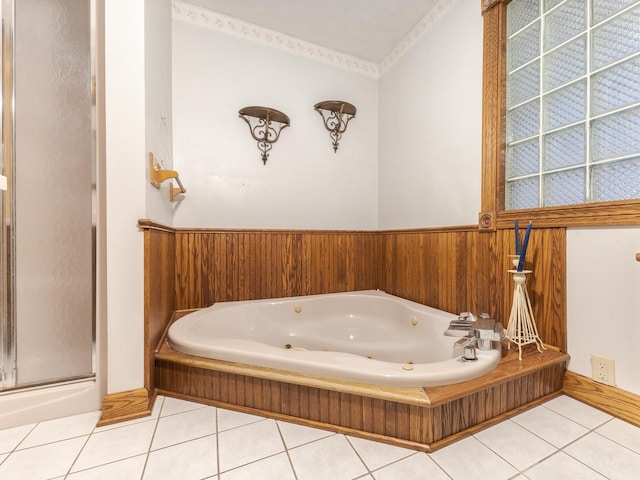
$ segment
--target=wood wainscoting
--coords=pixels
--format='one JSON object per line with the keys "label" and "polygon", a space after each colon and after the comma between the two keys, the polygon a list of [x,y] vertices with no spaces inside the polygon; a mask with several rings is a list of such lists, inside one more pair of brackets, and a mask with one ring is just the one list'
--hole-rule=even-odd
{"label": "wood wainscoting", "polygon": [[380,272],[378,237],[375,232],[321,231],[290,231],[268,230],[264,231],[198,230],[176,229],[175,280],[176,309],[202,308],[221,301],[248,300],[306,295],[378,288]]}
{"label": "wood wainscoting", "polygon": [[[380,232],[380,261],[384,262],[379,281],[378,288],[395,295],[453,313],[468,311],[476,313],[485,312],[507,326],[511,307],[514,285],[511,274],[506,271],[513,268],[507,256],[515,252],[515,237],[513,229],[498,230],[494,232],[479,231],[475,226],[444,229],[425,229],[421,230]],[[564,228],[534,228],[531,233],[527,256],[526,268],[534,272],[527,278],[527,288],[530,295],[539,334],[544,343],[558,347],[562,352],[566,352],[566,233]]]}
{"label": "wood wainscoting", "polygon": [[568,355],[549,349],[541,353],[529,347],[520,362],[515,349],[511,350],[493,371],[477,379],[454,385],[429,388],[399,388],[364,385],[192,356],[173,351],[165,342],[156,354],[156,389],[160,394],[265,416],[425,451],[433,451],[458,439],[494,424],[561,393]]}
{"label": "wood wainscoting", "polygon": [[[315,422],[392,441],[414,442],[416,448],[431,449],[447,439],[494,421],[561,391],[566,359],[562,354],[540,370],[484,385],[480,390],[438,403],[432,398],[448,396],[439,391],[427,393],[428,411],[402,418],[392,412],[414,411],[416,405],[344,392],[344,386],[323,389],[294,382],[290,383],[218,370],[209,366],[186,364],[173,358],[170,363],[160,346],[172,312],[205,307],[220,301],[246,300],[372,289],[378,288],[398,296],[454,313],[465,311],[486,312],[506,324],[508,318],[513,288],[507,255],[514,252],[513,229],[481,231],[475,226],[375,232],[365,231],[234,230],[169,228],[141,219],[139,225],[145,236],[145,386],[150,393],[157,392],[287,418],[298,418],[296,411],[301,405],[323,399],[317,414],[303,414],[300,420],[310,424]],[[527,283],[540,335],[544,343],[558,346],[561,352],[566,352],[565,271],[565,230],[561,228],[533,229],[530,240],[527,267],[534,271]],[[352,413],[357,404],[370,405],[371,423],[381,415],[384,424],[361,429],[356,420],[367,412]],[[393,425],[407,422],[420,432],[419,437],[404,437],[391,431]],[[335,398],[345,399],[336,405]]]}
{"label": "wood wainscoting", "polygon": [[[513,281],[507,271],[511,267],[507,256],[515,251],[514,229],[480,232],[477,226],[454,227],[381,232],[262,230],[175,229],[175,310],[202,308],[221,301],[247,300],[373,289],[380,289],[395,295],[453,313],[467,311],[486,312],[506,325],[511,307]],[[565,228],[533,229],[529,245],[527,268],[534,271],[527,283],[540,336],[544,342],[566,351],[565,268]],[[163,234],[158,230],[145,230],[153,236]],[[168,268],[166,275],[170,276],[174,273]],[[153,282],[164,281],[156,277]]]}

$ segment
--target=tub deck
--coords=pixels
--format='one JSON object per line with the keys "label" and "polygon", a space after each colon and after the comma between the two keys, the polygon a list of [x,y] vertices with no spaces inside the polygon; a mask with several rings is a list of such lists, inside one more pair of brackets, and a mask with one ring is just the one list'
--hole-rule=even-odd
{"label": "tub deck", "polygon": [[519,362],[517,348],[512,348],[493,371],[481,377],[463,383],[439,387],[419,388],[385,387],[353,383],[193,356],[174,351],[164,340],[155,352],[154,374],[156,393],[325,429],[429,452],[498,422],[562,393],[563,382],[569,356],[551,347],[540,354],[532,344],[523,348],[523,360]]}

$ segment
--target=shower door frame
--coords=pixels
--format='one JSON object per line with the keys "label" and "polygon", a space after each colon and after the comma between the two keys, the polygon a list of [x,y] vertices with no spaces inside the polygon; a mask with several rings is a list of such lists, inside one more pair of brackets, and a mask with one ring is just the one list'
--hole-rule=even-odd
{"label": "shower door frame", "polygon": [[16,366],[16,321],[14,308],[16,295],[15,280],[15,230],[15,212],[12,207],[14,178],[13,147],[15,143],[14,130],[14,76],[13,65],[14,51],[13,47],[14,31],[14,0],[2,0],[0,7],[0,18],[2,26],[1,51],[2,90],[0,96],[0,123],[2,135],[0,166],[2,175],[7,176],[7,190],[1,194],[0,203],[1,208],[0,215],[3,230],[0,242],[0,254],[2,258],[0,265],[0,295],[0,364],[0,392],[15,386],[17,381]]}
{"label": "shower door frame", "polygon": [[87,374],[63,377],[22,384],[18,383],[17,347],[16,272],[16,220],[15,167],[16,163],[15,144],[15,0],[0,0],[0,17],[2,28],[0,37],[2,84],[0,95],[0,130],[2,134],[0,146],[0,174],[7,176],[7,192],[0,192],[0,220],[3,230],[0,241],[0,396],[13,392],[52,386],[77,383],[95,379],[97,374],[97,353],[96,343],[97,321],[97,248],[97,178],[99,141],[97,131],[98,126],[96,83],[98,64],[98,8],[102,8],[101,0],[87,0],[90,5],[90,31],[91,131],[92,192],[91,201],[92,220],[91,251],[92,260],[91,275],[92,279],[91,322],[91,370]]}

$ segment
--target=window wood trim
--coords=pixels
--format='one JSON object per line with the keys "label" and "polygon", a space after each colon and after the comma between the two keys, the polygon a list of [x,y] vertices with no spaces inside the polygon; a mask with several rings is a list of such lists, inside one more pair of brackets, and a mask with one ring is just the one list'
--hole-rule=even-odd
{"label": "window wood trim", "polygon": [[505,177],[504,173],[506,146],[505,136],[506,126],[506,15],[507,5],[512,0],[481,0],[482,13],[484,25],[483,54],[482,171],[481,211],[479,215],[479,228],[483,231],[493,231],[497,229],[512,228],[514,219],[532,221],[539,227],[607,226],[640,225],[640,200],[608,202],[519,210],[505,210]]}

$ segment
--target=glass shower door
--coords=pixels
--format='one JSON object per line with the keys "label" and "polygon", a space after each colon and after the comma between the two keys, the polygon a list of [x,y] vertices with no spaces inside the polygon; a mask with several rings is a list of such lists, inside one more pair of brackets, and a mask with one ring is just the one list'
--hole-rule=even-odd
{"label": "glass shower door", "polygon": [[3,113],[5,154],[3,158],[5,169],[10,171],[9,189],[5,196],[4,221],[8,232],[3,259],[7,273],[4,292],[6,317],[2,345],[13,343],[4,354],[7,374],[13,366],[13,383],[10,375],[6,375],[4,389],[91,377],[94,373],[94,303],[95,281],[93,200],[95,187],[94,105],[92,91],[91,0],[14,0],[3,4],[3,26],[12,25],[12,36],[3,38],[12,48],[3,48],[3,80],[11,86],[3,89],[3,106],[11,115]]}

